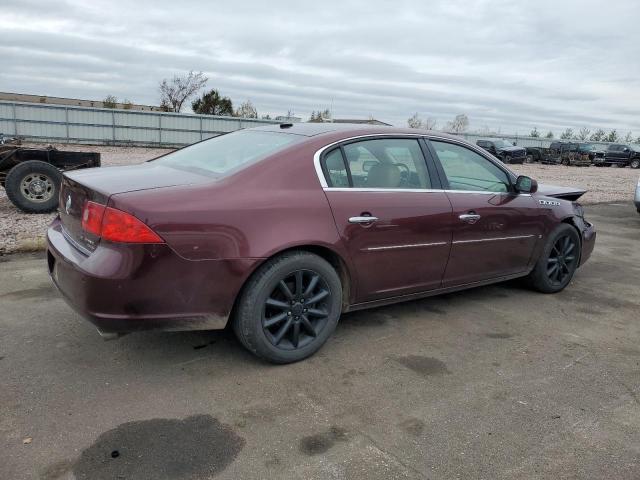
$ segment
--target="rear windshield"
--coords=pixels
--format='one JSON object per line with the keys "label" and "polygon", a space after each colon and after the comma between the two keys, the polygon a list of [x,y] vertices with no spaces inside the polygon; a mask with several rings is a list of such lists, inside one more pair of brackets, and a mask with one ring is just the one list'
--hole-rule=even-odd
{"label": "rear windshield", "polygon": [[220,177],[232,174],[277,152],[295,143],[302,141],[304,137],[299,135],[274,132],[240,130],[191,145],[161,157],[152,161],[165,166],[182,169],[215,177]]}

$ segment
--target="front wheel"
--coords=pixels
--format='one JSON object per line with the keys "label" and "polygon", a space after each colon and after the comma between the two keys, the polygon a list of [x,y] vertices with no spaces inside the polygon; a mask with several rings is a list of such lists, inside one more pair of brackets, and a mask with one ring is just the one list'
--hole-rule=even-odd
{"label": "front wheel", "polygon": [[570,282],[577,268],[580,257],[581,247],[579,234],[573,226],[566,224],[560,224],[552,233],[548,239],[542,254],[528,278],[533,288],[543,293],[556,293],[564,289]]}
{"label": "front wheel", "polygon": [[630,163],[630,167],[634,169],[636,169],[640,168],[640,159],[633,159]]}
{"label": "front wheel", "polygon": [[254,354],[271,362],[283,364],[299,361],[314,354],[326,341],[336,328],[342,307],[342,288],[339,276],[333,267],[321,257],[304,251],[292,251],[269,260],[254,273],[242,291],[233,325],[235,333],[243,345]]}

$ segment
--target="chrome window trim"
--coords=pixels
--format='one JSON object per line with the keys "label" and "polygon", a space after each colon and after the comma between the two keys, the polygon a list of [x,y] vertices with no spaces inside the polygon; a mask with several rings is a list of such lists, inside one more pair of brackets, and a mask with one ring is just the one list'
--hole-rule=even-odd
{"label": "chrome window trim", "polygon": [[473,151],[489,161],[502,170],[506,172],[509,178],[513,181],[517,178],[516,174],[489,156],[488,152],[482,148],[462,140],[436,135],[427,134],[397,133],[377,133],[375,134],[359,135],[342,139],[331,143],[317,150],[314,155],[314,167],[320,184],[324,190],[333,191],[347,190],[352,191],[370,191],[437,192],[460,193],[458,192],[473,193],[498,194],[503,193],[513,193],[511,192],[495,192],[433,189],[377,189],[355,188],[329,187],[326,181],[321,165],[320,160],[323,153],[327,150],[343,143],[361,139],[384,138],[411,138],[440,141],[456,144],[469,149]]}
{"label": "chrome window trim", "polygon": [[324,191],[359,192],[394,192],[417,193],[441,193],[445,190],[437,189],[411,189],[389,188],[378,188],[356,187],[352,188],[346,187],[323,187]]}
{"label": "chrome window trim", "polygon": [[441,246],[448,245],[448,242],[433,242],[429,243],[411,244],[399,245],[385,246],[371,247],[365,248],[364,251],[370,251],[368,252],[376,251],[393,250],[397,249],[414,248],[428,247],[435,246]]}

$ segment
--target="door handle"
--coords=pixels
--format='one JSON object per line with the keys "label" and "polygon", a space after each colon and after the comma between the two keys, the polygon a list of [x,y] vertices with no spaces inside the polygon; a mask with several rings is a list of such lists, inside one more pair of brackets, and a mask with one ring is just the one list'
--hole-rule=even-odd
{"label": "door handle", "polygon": [[348,221],[352,224],[366,224],[374,222],[378,220],[378,217],[372,216],[353,216],[355,217],[350,217]]}
{"label": "door handle", "polygon": [[458,216],[460,220],[469,224],[474,224],[482,217],[478,214],[474,213],[468,213],[466,214],[462,214]]}

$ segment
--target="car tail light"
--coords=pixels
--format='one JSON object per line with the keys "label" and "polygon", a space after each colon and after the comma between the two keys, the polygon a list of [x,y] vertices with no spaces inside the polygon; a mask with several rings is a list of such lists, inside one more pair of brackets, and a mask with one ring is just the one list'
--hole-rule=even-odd
{"label": "car tail light", "polygon": [[127,213],[119,210],[89,201],[87,201],[84,207],[82,219],[82,227],[86,232],[91,233],[108,241],[124,243],[163,243],[162,238],[157,235],[153,230],[133,215]]}

